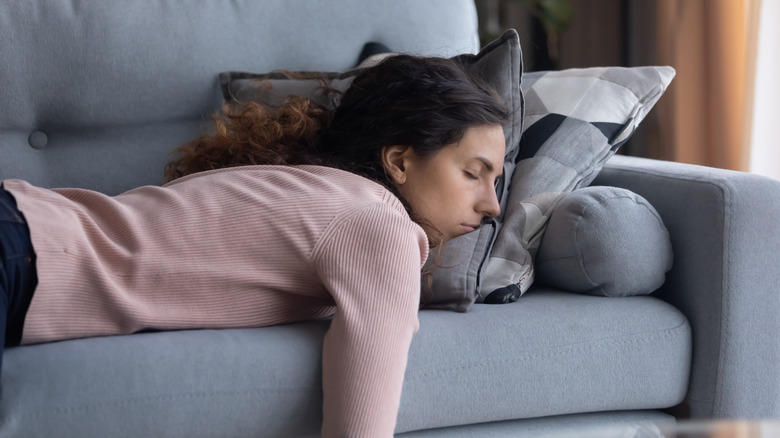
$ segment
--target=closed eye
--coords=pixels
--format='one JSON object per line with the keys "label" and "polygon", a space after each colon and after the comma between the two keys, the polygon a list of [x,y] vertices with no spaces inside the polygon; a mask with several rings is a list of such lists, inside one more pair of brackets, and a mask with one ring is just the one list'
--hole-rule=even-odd
{"label": "closed eye", "polygon": [[471,171],[465,170],[464,173],[469,179],[478,180],[479,178],[479,176]]}

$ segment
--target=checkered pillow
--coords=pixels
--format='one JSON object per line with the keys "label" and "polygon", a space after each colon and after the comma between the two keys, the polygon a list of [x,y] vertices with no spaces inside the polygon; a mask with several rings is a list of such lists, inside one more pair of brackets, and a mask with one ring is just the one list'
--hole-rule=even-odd
{"label": "checkered pillow", "polygon": [[522,87],[525,98],[524,128],[521,140],[521,150],[510,186],[510,195],[501,229],[484,268],[478,301],[494,303],[513,301],[526,291],[533,281],[533,260],[550,213],[558,201],[569,191],[588,185],[597,175],[605,163],[632,134],[669,85],[675,73],[672,67],[610,67],[527,73],[523,77]]}

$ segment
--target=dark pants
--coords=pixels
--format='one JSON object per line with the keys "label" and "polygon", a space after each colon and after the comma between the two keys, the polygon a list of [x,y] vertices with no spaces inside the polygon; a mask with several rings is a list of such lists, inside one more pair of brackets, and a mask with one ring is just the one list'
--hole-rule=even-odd
{"label": "dark pants", "polygon": [[24,319],[32,298],[33,293],[37,284],[37,275],[35,267],[35,255],[30,238],[29,228],[13,197],[0,186],[0,371],[2,367],[2,347],[19,345],[21,341]]}

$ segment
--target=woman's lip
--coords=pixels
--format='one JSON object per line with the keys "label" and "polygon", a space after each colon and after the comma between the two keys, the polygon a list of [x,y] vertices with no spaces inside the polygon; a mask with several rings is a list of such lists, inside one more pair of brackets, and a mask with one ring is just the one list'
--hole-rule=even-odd
{"label": "woman's lip", "polygon": [[476,230],[479,226],[479,225],[466,224],[462,224],[462,227],[468,232],[472,232]]}

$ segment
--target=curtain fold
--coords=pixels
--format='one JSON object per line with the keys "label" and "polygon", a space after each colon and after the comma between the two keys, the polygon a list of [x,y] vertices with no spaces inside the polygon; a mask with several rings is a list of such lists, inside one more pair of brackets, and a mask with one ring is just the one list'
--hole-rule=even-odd
{"label": "curtain fold", "polygon": [[758,30],[753,24],[759,0],[658,0],[657,27],[658,63],[675,66],[677,75],[666,96],[659,102],[657,109],[662,127],[661,154],[664,159],[736,170],[747,170],[749,151],[756,35]]}

